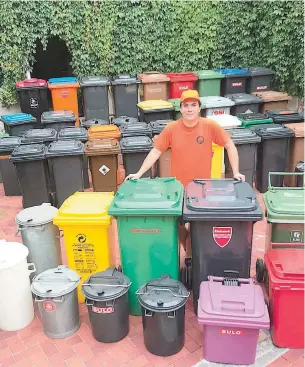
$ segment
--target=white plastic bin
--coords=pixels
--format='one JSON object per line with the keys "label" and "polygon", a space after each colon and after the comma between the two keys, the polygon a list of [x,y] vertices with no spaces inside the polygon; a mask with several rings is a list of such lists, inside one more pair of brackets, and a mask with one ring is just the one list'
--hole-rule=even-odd
{"label": "white plastic bin", "polygon": [[222,115],[226,114],[230,114],[231,107],[235,105],[235,102],[228,98],[223,97],[219,96],[210,96],[208,97],[202,97],[200,98],[201,106],[201,115],[205,117]]}

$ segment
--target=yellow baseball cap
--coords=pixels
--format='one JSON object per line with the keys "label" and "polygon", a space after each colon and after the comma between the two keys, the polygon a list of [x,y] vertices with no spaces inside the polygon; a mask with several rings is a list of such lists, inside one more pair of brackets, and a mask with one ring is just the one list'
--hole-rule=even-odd
{"label": "yellow baseball cap", "polygon": [[200,104],[200,98],[198,93],[197,90],[192,90],[191,89],[184,91],[181,95],[180,99],[180,103],[181,103],[189,99],[194,99],[198,101]]}

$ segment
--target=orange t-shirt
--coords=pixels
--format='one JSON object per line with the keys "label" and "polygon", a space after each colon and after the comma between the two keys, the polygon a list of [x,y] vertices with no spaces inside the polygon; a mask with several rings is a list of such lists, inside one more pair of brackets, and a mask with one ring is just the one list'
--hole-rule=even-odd
{"label": "orange t-shirt", "polygon": [[185,186],[194,179],[199,178],[211,178],[212,154],[212,143],[222,146],[226,145],[230,139],[230,135],[217,123],[213,120],[208,118],[199,118],[199,122],[193,127],[188,127],[184,124],[182,119],[169,123],[155,141],[154,147],[163,153],[169,148],[171,148],[171,175],[179,180]]}

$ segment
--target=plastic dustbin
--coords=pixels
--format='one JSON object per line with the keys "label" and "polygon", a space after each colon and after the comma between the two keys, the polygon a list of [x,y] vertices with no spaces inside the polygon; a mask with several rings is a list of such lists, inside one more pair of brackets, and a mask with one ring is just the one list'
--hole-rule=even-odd
{"label": "plastic dustbin", "polygon": [[40,205],[43,203],[52,203],[51,199],[48,167],[46,157],[46,146],[43,144],[32,144],[28,145],[20,145],[14,149],[11,155],[11,160],[15,165],[23,199],[23,207],[26,208],[33,206]]}
{"label": "plastic dustbin", "polygon": [[291,123],[289,124],[300,122],[304,122],[304,116],[303,112],[298,112],[297,110],[281,109],[279,110],[266,110],[266,115],[271,118],[272,118],[273,122],[277,124],[284,124]]}
{"label": "plastic dustbin", "polygon": [[244,93],[246,92],[246,82],[249,75],[248,69],[227,68],[223,69],[218,69],[215,71],[224,75],[224,77],[221,81],[221,95],[224,96],[227,94]]}
{"label": "plastic dustbin", "polygon": [[120,146],[117,140],[111,139],[104,139],[102,140],[94,140],[88,141],[85,145],[85,154],[89,159],[90,170],[92,176],[93,190],[99,192],[117,192],[117,181],[118,159],[118,155],[120,152]]}
{"label": "plastic dustbin", "polygon": [[38,303],[38,308],[40,313],[44,334],[50,338],[65,338],[74,334],[80,328],[80,318],[77,291],[77,287],[80,281],[80,276],[74,271],[62,265],[52,269],[49,269],[38,275],[34,278],[31,287],[32,291],[35,296],[35,302]]}
{"label": "plastic dustbin", "polygon": [[270,124],[274,121],[265,114],[257,113],[240,113],[242,114],[237,114],[238,119],[241,121],[243,127],[247,128],[251,128],[254,125],[266,124]]}
{"label": "plastic dustbin", "polygon": [[109,87],[111,83],[110,78],[103,76],[91,76],[82,78],[80,82],[80,86],[82,90],[83,98],[84,114],[86,120],[93,119],[98,119],[109,120],[109,112],[108,95]]}
{"label": "plastic dustbin", "polygon": [[83,172],[83,164],[84,146],[82,142],[75,140],[58,140],[58,141],[51,143],[48,148],[46,154],[46,158],[51,161],[55,186],[56,207],[60,207],[65,200],[71,195],[78,191],[84,191]]}
{"label": "plastic dustbin", "polygon": [[[249,129],[244,129],[239,129],[227,130],[231,136],[231,138],[237,149],[239,158],[239,167],[240,171],[245,175],[245,181],[249,183],[251,187],[254,181],[254,177],[256,169],[257,147],[260,142],[261,142],[261,138],[253,131]],[[228,155],[226,149],[224,153],[225,171],[226,177],[233,177],[233,174]]]}
{"label": "plastic dustbin", "polygon": [[288,103],[292,98],[286,93],[274,91],[267,91],[263,92],[253,92],[252,94],[257,96],[261,98],[263,102],[260,107],[260,112],[262,113],[268,110],[286,109],[288,105]]}
{"label": "plastic dustbin", "polygon": [[[289,175],[289,173],[277,173],[269,172],[269,184],[268,191],[263,196],[266,208],[267,223],[266,242],[266,251],[268,251],[271,241],[274,245],[278,243],[285,243],[295,247],[300,248],[300,244],[304,247],[304,187],[296,187],[290,188],[276,187],[276,185],[272,185],[274,176],[278,176]],[[299,175],[303,177],[303,173],[290,173],[290,175]]]}
{"label": "plastic dustbin", "polygon": [[249,73],[250,77],[247,79],[246,88],[246,92],[249,93],[263,91],[267,91],[271,90],[271,84],[273,77],[276,73],[274,71],[268,68],[264,67],[255,67],[253,68],[249,68]]}
{"label": "plastic dustbin", "polygon": [[132,124],[136,122],[138,122],[138,118],[126,116],[120,116],[114,119],[113,119],[112,123],[117,126],[119,127],[124,124]]}
{"label": "plastic dustbin", "polygon": [[[267,191],[268,187],[268,176],[269,172],[283,172],[285,171],[290,141],[294,135],[293,131],[283,125],[273,124],[267,124],[263,125],[255,125],[250,128],[261,137],[261,142],[258,146],[257,155],[257,168],[255,182],[256,189],[262,193]],[[273,181],[274,185],[279,187],[283,185],[283,176],[278,176]]]}
{"label": "plastic dustbin", "polygon": [[154,120],[156,121],[151,121],[150,124],[152,131],[152,135],[159,135],[168,124],[174,120]]}
{"label": "plastic dustbin", "polygon": [[175,98],[177,99],[169,99],[168,102],[169,102],[173,105],[174,109],[173,114],[173,120],[177,120],[183,117],[182,116],[182,115],[180,111],[180,98]]}
{"label": "plastic dustbin", "polygon": [[76,78],[72,77],[65,77],[61,78],[52,78],[48,80],[48,88],[51,90],[53,106],[54,111],[68,110],[73,112],[75,116],[76,120],[76,125],[80,124],[79,123],[78,102],[77,91],[78,93],[79,84]]}
{"label": "plastic dustbin", "polygon": [[115,125],[102,125],[98,126],[93,126],[89,128],[88,133],[88,140],[105,139],[112,139],[119,140],[121,134],[120,133],[120,129]]}
{"label": "plastic dustbin", "polygon": [[138,103],[139,113],[140,120],[149,123],[154,120],[171,119],[173,118],[173,112],[174,108],[172,104],[169,102],[161,100],[148,100],[150,101],[145,101]]}
{"label": "plastic dustbin", "polygon": [[37,120],[31,115],[23,113],[15,113],[17,114],[13,114],[3,115],[0,118],[0,120],[3,122],[5,131],[7,133],[11,136],[18,136],[26,131],[35,127]]}
{"label": "plastic dustbin", "polygon": [[[152,141],[149,137],[145,136],[138,136],[132,137],[122,138],[120,142],[121,153],[123,154],[123,163],[125,170],[126,176],[133,173],[137,173],[144,161],[146,157],[153,147]],[[142,177],[152,177],[152,172],[150,168]]]}
{"label": "plastic dustbin", "polygon": [[222,115],[213,115],[213,117],[209,116],[209,118],[215,121],[222,127],[225,129],[228,129],[237,128],[241,126],[241,121],[235,116],[233,116],[228,114],[224,114]]}
{"label": "plastic dustbin", "polygon": [[303,177],[301,176],[297,176],[296,185],[297,187],[301,187],[305,185],[305,175],[304,177],[305,166],[304,161],[300,161],[296,164],[295,171],[295,172],[302,173],[303,173]]}
{"label": "plastic dustbin", "polygon": [[139,136],[145,136],[152,137],[152,132],[151,125],[145,122],[134,122],[136,123],[128,124],[124,124],[120,126],[121,137],[124,138],[124,137]]}
{"label": "plastic dustbin", "polygon": [[202,282],[200,286],[200,298],[198,302],[198,322],[204,326],[203,343],[204,357],[207,361],[226,364],[251,365],[255,363],[256,352],[260,329],[269,329],[270,322],[267,305],[265,303],[263,291],[260,285],[254,284],[254,279],[248,279],[236,278],[236,273],[226,273],[225,277],[219,277],[209,276],[207,281]]}
{"label": "plastic dustbin", "polygon": [[[36,268],[36,275],[41,273],[46,270],[59,266],[62,262],[61,258],[60,235],[58,227],[53,224],[53,219],[57,212],[57,209],[48,203],[45,203],[39,206],[34,206],[20,211],[15,218],[15,221],[18,227],[18,232],[20,232],[23,243],[29,250],[28,260],[34,263]],[[34,275],[34,272],[31,277],[31,279]]]}
{"label": "plastic dustbin", "polygon": [[185,340],[185,305],[188,299],[189,293],[182,283],[173,279],[168,275],[164,275],[159,278],[151,280],[144,284],[137,292],[142,311],[142,318],[144,342],[145,346],[150,353],[160,356],[170,356],[178,353],[183,348]]}
{"label": "plastic dustbin", "polygon": [[33,78],[20,81],[16,83],[16,88],[19,98],[21,111],[25,113],[29,114],[33,116],[37,119],[38,125],[40,122],[41,114],[48,110],[48,92],[47,81],[40,79]]}
{"label": "plastic dustbin", "polygon": [[21,191],[17,176],[16,168],[9,158],[13,150],[21,144],[21,138],[17,137],[5,137],[0,139],[0,170],[2,178],[3,184],[4,192],[6,196],[17,196],[21,195]]}
{"label": "plastic dustbin", "polygon": [[235,116],[242,113],[258,113],[260,109],[260,106],[263,102],[260,98],[251,94],[240,93],[236,94],[228,94],[224,96],[230,99],[235,103],[233,107],[231,109],[231,114]]}
{"label": "plastic dustbin", "polygon": [[44,144],[47,146],[53,141],[57,141],[57,131],[54,129],[32,129],[25,132],[21,135],[21,143],[24,144]]}
{"label": "plastic dustbin", "polygon": [[[67,199],[63,204],[54,218],[53,223],[63,230],[64,241],[67,257],[68,267],[80,274],[83,281],[94,273],[104,270],[114,264],[115,260],[113,250],[109,242],[111,238],[108,233],[109,227],[111,223],[111,218],[108,214],[108,209],[113,199],[113,193],[78,192]],[[84,297],[81,292],[81,288],[79,285],[78,292],[78,298],[80,302],[84,303]]]}
{"label": "plastic dustbin", "polygon": [[183,91],[185,91],[191,89],[195,89],[195,83],[198,79],[198,76],[196,75],[192,72],[183,72],[179,73],[166,73],[166,75],[170,78],[169,93],[169,98],[173,99],[174,98],[180,98]]}
{"label": "plastic dustbin", "polygon": [[58,131],[63,128],[75,126],[76,121],[76,117],[72,111],[66,110],[61,111],[57,110],[59,111],[48,111],[43,113],[41,117],[41,124],[45,127],[52,128]]}
{"label": "plastic dustbin", "polygon": [[141,308],[135,292],[146,282],[165,274],[169,274],[174,279],[178,280],[179,267],[178,222],[178,218],[182,213],[183,187],[181,183],[174,178],[157,178],[151,179],[128,180],[122,184],[117,192],[108,212],[118,220],[118,233],[123,273],[127,275],[132,283],[129,293],[129,310],[132,315],[141,315]]}
{"label": "plastic dustbin", "polygon": [[261,220],[263,215],[255,194],[251,186],[246,182],[242,182],[231,179],[197,179],[187,185],[184,198],[183,219],[190,222],[192,254],[193,309],[197,314],[197,302],[199,298],[199,289],[201,281],[206,281],[209,275],[222,276],[225,269],[238,271],[240,277],[249,279],[251,260],[253,226],[255,222]]}
{"label": "plastic dustbin", "polygon": [[104,271],[93,274],[82,284],[82,291],[86,299],[86,303],[88,310],[93,336],[97,341],[105,343],[111,343],[116,342],[122,339],[128,334],[129,330],[128,292],[130,285],[130,281],[128,277],[115,269],[109,267]]}
{"label": "plastic dustbin", "polygon": [[224,75],[213,70],[201,70],[194,73],[198,76],[197,88],[199,92],[200,97],[216,96],[220,96],[221,92],[220,88],[221,86],[221,79],[224,78]]}
{"label": "plastic dustbin", "polygon": [[211,96],[207,97],[202,97],[200,98],[201,106],[201,116],[206,117],[217,115],[230,114],[231,107],[234,106],[235,102],[234,102],[228,98],[217,96]]}
{"label": "plastic dustbin", "polygon": [[147,100],[168,100],[168,83],[170,79],[167,75],[160,73],[151,71],[153,72],[145,72],[138,75],[138,79],[141,81],[140,90],[140,100],[144,101]]}
{"label": "plastic dustbin", "polygon": [[[2,139],[4,137],[8,137],[10,136],[6,133],[4,132],[6,131],[0,131],[0,139]],[[3,183],[3,180],[1,174],[1,167],[0,169],[0,183]]]}
{"label": "plastic dustbin", "polygon": [[108,120],[96,119],[92,119],[82,122],[82,126],[88,130],[89,128],[93,126],[97,126],[108,125],[109,123],[109,121]]}
{"label": "plastic dustbin", "polygon": [[126,115],[132,117],[138,117],[137,102],[138,104],[138,86],[140,82],[135,76],[125,75],[120,75],[115,77],[111,82],[113,93],[115,109],[115,117]]}

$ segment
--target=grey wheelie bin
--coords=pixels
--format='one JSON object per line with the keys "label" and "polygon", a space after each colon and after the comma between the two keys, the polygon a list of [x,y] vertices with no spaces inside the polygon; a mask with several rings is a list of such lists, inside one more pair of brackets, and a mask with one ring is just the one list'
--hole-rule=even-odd
{"label": "grey wheelie bin", "polygon": [[20,185],[18,181],[17,174],[14,164],[10,160],[10,156],[13,150],[21,144],[21,138],[17,137],[5,137],[0,140],[0,170],[4,187],[4,191],[6,196],[17,196],[21,195]]}

